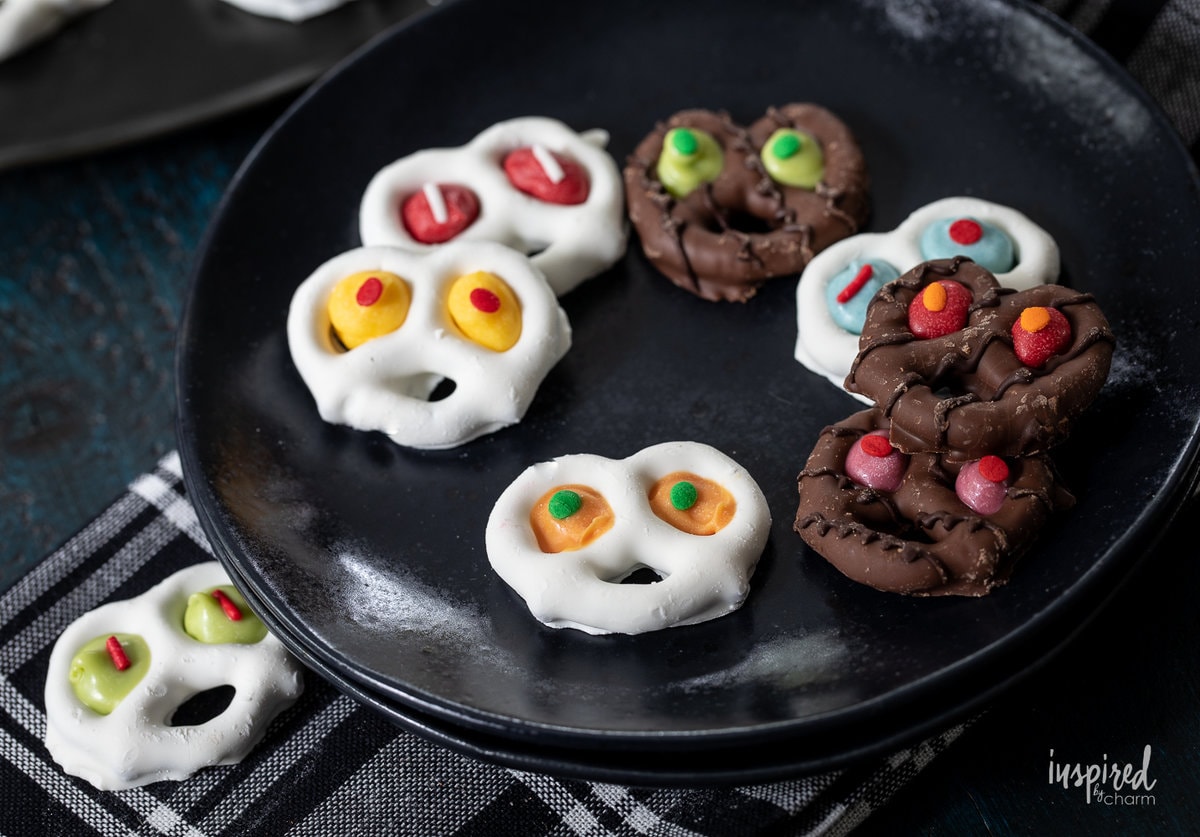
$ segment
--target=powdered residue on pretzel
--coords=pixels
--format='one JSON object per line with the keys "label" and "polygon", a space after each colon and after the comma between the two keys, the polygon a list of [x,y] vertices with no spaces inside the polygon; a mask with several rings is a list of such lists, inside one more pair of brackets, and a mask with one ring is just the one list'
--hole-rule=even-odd
{"label": "powdered residue on pretzel", "polygon": [[859,412],[822,432],[798,480],[800,500],[794,526],[805,542],[847,577],[878,590],[920,596],[948,595],[981,596],[1007,582],[1016,559],[1027,549],[1054,511],[1073,505],[1073,496],[1060,484],[1048,457],[1001,458],[990,455],[974,462],[956,462],[936,453],[905,455],[887,443],[888,420],[878,408]]}
{"label": "powdered residue on pretzel", "polygon": [[857,231],[869,215],[868,178],[863,154],[847,126],[826,108],[800,103],[773,108],[747,128],[735,124],[728,114],[701,110],[683,110],[657,126],[629,156],[624,172],[628,210],[648,259],[675,284],[708,300],[746,301],[768,279],[800,272],[817,251]]}
{"label": "powdered residue on pretzel", "polygon": [[960,461],[986,455],[1023,456],[1044,451],[1065,439],[1075,419],[1090,405],[1107,379],[1115,341],[1107,321],[1091,295],[1057,285],[1044,285],[1017,292],[1001,288],[992,274],[965,258],[925,261],[879,291],[869,308],[860,340],[860,351],[845,382],[847,390],[867,396],[880,406],[891,421],[890,442],[905,452],[940,452]]}

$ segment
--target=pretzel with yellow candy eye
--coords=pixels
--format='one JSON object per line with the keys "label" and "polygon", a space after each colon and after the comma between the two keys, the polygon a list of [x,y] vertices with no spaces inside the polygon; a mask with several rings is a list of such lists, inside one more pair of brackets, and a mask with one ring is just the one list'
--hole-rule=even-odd
{"label": "pretzel with yellow candy eye", "polygon": [[[504,491],[494,506],[485,531],[488,558],[496,572],[525,600],[533,616],[550,627],[578,629],[592,634],[622,633],[633,634],[702,622],[730,613],[742,605],[749,591],[749,580],[769,535],[770,515],[763,492],[745,469],[717,449],[695,442],[671,442],[654,445],[620,461],[592,454],[570,455],[529,467]],[[621,583],[640,571],[650,570],[657,579],[651,583]]]}
{"label": "pretzel with yellow candy eye", "polygon": [[[495,243],[461,241],[422,254],[384,246],[359,248],[337,256],[315,270],[295,291],[288,316],[288,340],[293,361],[314,398],[322,419],[360,429],[381,431],[403,446],[432,449],[453,447],[521,420],[544,377],[570,347],[571,330],[566,316],[540,271],[522,254]],[[442,397],[449,381],[453,391]]]}

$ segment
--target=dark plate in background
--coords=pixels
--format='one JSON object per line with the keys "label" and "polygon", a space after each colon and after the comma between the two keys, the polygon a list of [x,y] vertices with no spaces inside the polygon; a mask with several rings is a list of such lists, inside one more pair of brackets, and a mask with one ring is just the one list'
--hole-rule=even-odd
{"label": "dark plate in background", "polygon": [[55,36],[0,64],[0,169],[95,151],[189,125],[299,89],[389,25],[430,7],[426,0],[360,0],[299,24],[250,14],[219,0],[115,0],[107,6],[77,18]]}
{"label": "dark plate in background", "polygon": [[[284,118],[240,173],[210,230],[182,329],[179,359],[180,445],[188,488],[218,555],[289,645],[344,688],[397,721],[454,747],[521,766],[641,781],[734,780],[825,768],[902,743],[960,716],[1045,658],[1097,610],[1166,527],[1191,485],[1200,413],[1200,371],[1191,360],[1200,314],[1191,279],[1200,254],[1200,212],[1195,171],[1168,125],[1126,76],[1065,28],[1023,5],[933,2],[902,10],[874,2],[594,4],[584,7],[540,1],[517,4],[462,2],[398,30],[318,86]],[[861,407],[793,360],[795,279],[778,279],[746,305],[705,303],[673,287],[651,270],[635,245],[614,269],[563,298],[575,334],[573,349],[547,378],[523,423],[451,451],[421,452],[321,421],[288,356],[284,327],[291,293],[316,265],[357,244],[358,199],[376,169],[421,147],[461,145],[496,120],[533,113],[558,117],[580,130],[604,126],[619,162],[656,121],[684,107],[724,108],[746,124],[771,104],[804,100],[825,103],[856,131],[871,167],[875,210],[869,230],[891,230],[914,208],[939,198],[967,193],[1017,207],[1055,235],[1063,251],[1064,282],[1096,294],[1119,339],[1113,374],[1097,405],[1056,457],[1080,504],[1046,532],[1008,586],[984,600],[915,600],[878,593],[844,580],[791,532],[796,478],[821,428]],[[706,624],[633,637],[597,637],[543,628],[490,569],[483,548],[484,524],[496,496],[530,463],[577,451],[620,457],[670,438],[706,441],[736,458],[760,482],[775,517],[771,537],[742,610]]]}

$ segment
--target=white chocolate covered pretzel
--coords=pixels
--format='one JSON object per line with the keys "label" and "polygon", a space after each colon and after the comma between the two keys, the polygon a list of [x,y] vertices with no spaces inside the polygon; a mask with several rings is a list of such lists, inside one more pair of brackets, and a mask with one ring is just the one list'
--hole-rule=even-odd
{"label": "white chocolate covered pretzel", "polygon": [[1058,245],[1048,233],[1015,209],[976,198],[950,197],[922,206],[891,232],[859,234],[836,243],[814,257],[801,276],[796,293],[798,334],[794,354],[797,361],[841,388],[859,349],[859,334],[867,305],[878,288],[925,261],[962,255],[972,259],[990,271],[1003,287],[1021,290],[1057,280],[1060,268]]}
{"label": "white chocolate covered pretzel", "polygon": [[[157,781],[183,779],[205,766],[238,763],[261,740],[270,721],[299,697],[303,687],[301,668],[279,642],[248,609],[217,562],[208,562],[183,569],[136,598],[106,604],[81,616],[61,634],[51,654],[45,690],[47,750],[68,774],[79,776],[102,790],[120,790]],[[196,725],[171,725],[177,710],[194,695],[225,686],[235,689],[231,702],[215,717]],[[224,620],[232,624],[230,604],[240,613],[234,629],[220,623]]]}
{"label": "white chocolate covered pretzel", "polygon": [[[323,419],[361,429],[381,431],[403,446],[432,449],[453,447],[517,422],[523,417],[543,378],[570,346],[571,330],[566,316],[542,275],[523,254],[491,242],[461,241],[421,253],[386,247],[360,248],[342,254],[321,265],[294,293],[288,319],[288,339],[293,361],[312,394]],[[337,296],[350,321],[337,327],[329,304]],[[453,391],[444,397],[434,391],[445,381],[453,382]]]}
{"label": "white chocolate covered pretzel", "polygon": [[370,181],[360,205],[360,236],[364,245],[388,245],[423,251],[452,240],[494,241],[529,254],[559,296],[609,267],[624,253],[626,240],[621,179],[613,158],[604,150],[609,135],[600,129],[579,134],[559,121],[543,117],[524,117],[498,122],[461,147],[420,150],[383,168]]}
{"label": "white chocolate covered pretzel", "polygon": [[[486,528],[486,549],[494,570],[525,600],[533,615],[551,628],[574,628],[593,634],[622,633],[633,634],[702,622],[737,610],[748,595],[749,580],[769,535],[770,513],[760,487],[743,467],[716,449],[693,441],[656,444],[620,461],[591,454],[570,455],[529,467],[503,492],[493,508]],[[659,578],[651,583],[620,583],[644,568]]]}

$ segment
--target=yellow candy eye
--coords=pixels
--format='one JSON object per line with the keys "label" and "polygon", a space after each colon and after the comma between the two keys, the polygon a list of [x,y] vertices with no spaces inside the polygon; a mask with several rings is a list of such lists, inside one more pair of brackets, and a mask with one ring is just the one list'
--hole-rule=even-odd
{"label": "yellow candy eye", "polygon": [[327,309],[336,336],[347,349],[353,349],[368,341],[399,329],[405,320],[411,303],[411,293],[407,283],[398,275],[383,271],[364,271],[347,276],[336,285],[329,299]]}
{"label": "yellow candy eye", "polygon": [[447,305],[451,319],[466,338],[496,352],[503,352],[515,345],[521,335],[522,317],[520,305],[515,295],[504,280],[492,273],[479,271],[458,277],[450,288]]}
{"label": "yellow candy eye", "polygon": [[536,503],[530,513],[530,524],[541,550],[549,554],[578,550],[594,541],[612,528],[615,518],[611,508],[603,496],[597,491],[587,486],[573,484],[556,487],[545,493]]}

